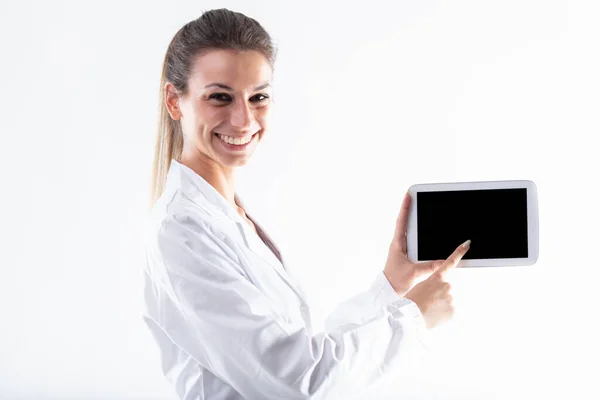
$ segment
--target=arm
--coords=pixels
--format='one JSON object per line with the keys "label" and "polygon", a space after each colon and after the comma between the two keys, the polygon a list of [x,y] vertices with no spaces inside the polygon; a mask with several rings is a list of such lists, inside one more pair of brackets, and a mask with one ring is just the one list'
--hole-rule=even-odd
{"label": "arm", "polygon": [[156,279],[157,289],[173,307],[167,309],[158,322],[175,343],[186,351],[198,362],[235,388],[243,397],[251,399],[283,399],[350,398],[376,381],[392,362],[401,356],[403,347],[417,344],[417,329],[422,318],[415,304],[407,299],[400,298],[384,307],[374,308],[361,319],[312,336],[303,325],[287,322],[280,307],[262,294],[245,276],[227,239],[214,235],[207,226],[202,230],[191,230],[173,218],[162,224],[153,251],[161,279]]}
{"label": "arm", "polygon": [[346,324],[362,324],[376,313],[391,304],[405,304],[416,309],[414,313],[418,313],[418,307],[410,305],[411,301],[398,302],[402,299],[394,290],[382,270],[376,278],[367,291],[360,293],[345,301],[339,304],[332,313],[327,316],[325,323],[325,330],[328,331],[334,330]]}

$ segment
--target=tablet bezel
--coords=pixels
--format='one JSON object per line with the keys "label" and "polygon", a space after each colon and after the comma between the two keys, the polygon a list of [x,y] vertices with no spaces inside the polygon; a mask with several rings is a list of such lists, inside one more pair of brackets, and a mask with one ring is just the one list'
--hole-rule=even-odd
{"label": "tablet bezel", "polygon": [[528,251],[529,257],[525,258],[501,259],[478,259],[460,260],[458,267],[484,267],[507,266],[524,266],[533,264],[538,260],[539,246],[539,224],[538,209],[537,188],[534,182],[529,180],[509,180],[505,181],[454,182],[442,183],[415,184],[410,187],[411,204],[407,229],[407,243],[408,257],[412,262],[419,263],[432,260],[422,260],[416,261],[418,244],[417,233],[418,226],[417,223],[417,205],[416,196],[418,192],[441,191],[454,191],[465,190],[527,188],[528,241]]}

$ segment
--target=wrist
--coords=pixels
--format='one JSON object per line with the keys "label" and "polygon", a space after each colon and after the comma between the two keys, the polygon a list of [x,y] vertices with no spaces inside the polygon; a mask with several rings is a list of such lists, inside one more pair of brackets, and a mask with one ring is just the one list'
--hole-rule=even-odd
{"label": "wrist", "polygon": [[410,289],[410,285],[395,285],[391,282],[393,281],[390,277],[387,271],[383,270],[384,274],[389,283],[392,288],[398,295],[398,296],[403,297],[407,294]]}

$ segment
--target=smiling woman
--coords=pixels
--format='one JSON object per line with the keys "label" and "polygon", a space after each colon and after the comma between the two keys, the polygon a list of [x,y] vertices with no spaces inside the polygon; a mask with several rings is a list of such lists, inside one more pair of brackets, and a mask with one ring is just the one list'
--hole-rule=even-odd
{"label": "smiling woman", "polygon": [[[418,305],[407,297],[401,297],[418,277],[420,269],[410,264],[403,251],[407,203],[403,209],[385,270],[378,274],[368,290],[344,302],[327,319],[325,332],[314,333],[306,296],[285,265],[278,249],[261,226],[249,217],[235,189],[234,170],[246,164],[268,131],[272,89],[271,85],[275,51],[269,35],[257,21],[239,13],[222,9],[209,11],[184,26],[171,41],[165,57],[160,95],[160,120],[154,164],[152,207],[146,233],[145,306],[144,320],[160,348],[163,372],[183,399],[263,399],[351,398],[371,385],[400,358],[405,348],[418,347],[425,322]],[[439,278],[411,296],[425,305],[433,298],[437,303],[432,320],[448,315],[447,289]]]}
{"label": "smiling woman", "polygon": [[[177,58],[167,56],[161,94],[162,107],[161,128],[157,144],[157,157],[155,161],[155,199],[160,194],[160,187],[172,157],[196,171],[219,190],[233,205],[233,192],[226,189],[224,181],[232,181],[233,168],[245,165],[268,128],[271,95],[272,65],[269,59],[269,51],[257,51],[249,45],[247,49],[206,49],[188,60],[189,65],[177,64]],[[181,80],[186,71],[188,80]]]}

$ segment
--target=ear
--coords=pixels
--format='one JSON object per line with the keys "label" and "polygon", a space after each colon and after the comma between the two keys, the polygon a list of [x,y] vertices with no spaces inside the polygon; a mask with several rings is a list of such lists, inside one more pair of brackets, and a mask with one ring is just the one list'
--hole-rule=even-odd
{"label": "ear", "polygon": [[172,83],[168,82],[164,86],[165,99],[165,103],[169,114],[173,120],[177,120],[181,119],[182,115],[181,110],[179,106],[179,94],[177,90]]}

